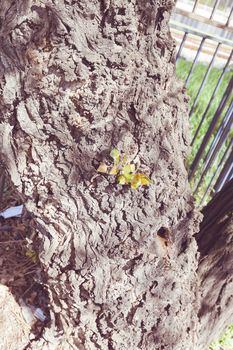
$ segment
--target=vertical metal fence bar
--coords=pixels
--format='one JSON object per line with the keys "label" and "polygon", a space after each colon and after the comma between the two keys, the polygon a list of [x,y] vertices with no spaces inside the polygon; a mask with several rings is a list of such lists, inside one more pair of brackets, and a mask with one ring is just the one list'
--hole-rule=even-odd
{"label": "vertical metal fence bar", "polygon": [[178,52],[176,58],[176,62],[177,62],[179,58],[182,51],[183,47],[185,43],[186,38],[188,33],[186,32],[185,32],[182,39]]}
{"label": "vertical metal fence bar", "polygon": [[220,117],[228,99],[231,94],[233,87],[233,75],[225,91],[221,101],[215,113],[208,129],[205,135],[201,145],[191,165],[189,174],[189,178],[190,180],[193,176],[199,162],[205,150],[211,135]]}
{"label": "vertical metal fence bar", "polygon": [[195,107],[201,93],[203,89],[204,85],[207,80],[209,76],[210,71],[212,67],[216,56],[220,45],[222,44],[220,43],[219,42],[216,48],[210,63],[204,77],[202,82],[197,93],[193,103],[189,114],[190,117]]}
{"label": "vertical metal fence bar", "polygon": [[[231,113],[231,117],[223,130],[220,137],[216,138],[217,134],[215,137],[217,140],[217,142],[212,142],[212,144],[207,156],[204,161],[204,167],[201,176],[194,192],[195,193],[197,192],[203,181],[205,176],[216,158],[218,152],[226,139],[228,134],[229,134],[232,123],[233,116]],[[233,111],[231,110],[228,112],[230,113]],[[215,144],[213,147],[212,145],[215,143]],[[233,102],[232,105],[233,107]]]}
{"label": "vertical metal fence bar", "polygon": [[[204,163],[204,167],[201,176],[197,185],[195,189],[194,194],[196,194],[203,181],[205,176],[213,163],[217,155],[217,153],[226,139],[232,125],[233,116],[232,112],[233,108],[233,101],[232,103],[226,114],[226,119],[228,119],[228,121],[224,128],[222,130],[220,129],[218,131],[218,138],[217,135],[216,135],[209,150],[207,155],[205,158]],[[228,115],[230,115],[230,118],[228,118]],[[220,130],[222,131],[221,133]],[[216,142],[214,141],[217,140]]]}
{"label": "vertical metal fence bar", "polygon": [[231,151],[233,144],[233,138],[232,138],[222,157],[218,165],[216,170],[212,176],[205,192],[201,200],[200,205],[201,207],[206,197],[210,191],[211,189],[211,187],[216,176],[219,172],[219,171],[227,158],[229,156],[229,152]]}
{"label": "vertical metal fence bar", "polygon": [[230,21],[232,16],[233,10],[233,5],[232,5],[228,18],[228,19],[225,25],[228,26],[229,26]]}
{"label": "vertical metal fence bar", "polygon": [[209,163],[211,163],[211,160],[216,154],[226,139],[228,134],[230,131],[232,125],[233,119],[233,101],[232,101],[225,115],[220,127],[217,132],[213,140],[209,150],[206,156],[205,155],[204,164],[205,162],[204,168],[209,167]]}
{"label": "vertical metal fence bar", "polygon": [[189,82],[190,78],[195,67],[198,59],[201,52],[201,50],[206,39],[204,36],[201,41],[195,57],[190,70],[187,77],[185,81],[185,85],[187,86]]}
{"label": "vertical metal fence bar", "polygon": [[215,1],[210,17],[210,19],[212,19],[214,15],[214,13],[219,4],[220,0],[215,0]]}
{"label": "vertical metal fence bar", "polygon": [[209,108],[211,105],[212,101],[215,97],[217,93],[223,79],[225,73],[230,63],[231,59],[233,55],[233,51],[232,49],[230,56],[229,56],[225,66],[221,74],[215,87],[211,97],[205,110],[203,114],[200,122],[198,126],[194,136],[191,142],[191,145],[192,147],[196,139],[198,134],[199,134],[200,129],[207,115]]}
{"label": "vertical metal fence bar", "polygon": [[214,188],[216,192],[220,191],[221,189],[224,185],[225,184],[228,177],[232,170],[233,164],[233,148],[231,152],[231,153],[224,166],[224,167],[221,172],[216,183],[215,184]]}
{"label": "vertical metal fence bar", "polygon": [[233,178],[233,165],[232,163],[231,169],[226,179],[225,183],[229,181]]}
{"label": "vertical metal fence bar", "polygon": [[191,12],[195,12],[198,2],[198,0],[195,0],[194,5]]}

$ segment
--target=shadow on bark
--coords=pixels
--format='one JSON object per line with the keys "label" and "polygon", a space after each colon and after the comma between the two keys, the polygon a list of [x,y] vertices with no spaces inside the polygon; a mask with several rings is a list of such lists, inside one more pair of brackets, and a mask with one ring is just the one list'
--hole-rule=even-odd
{"label": "shadow on bark", "polygon": [[[25,208],[21,217],[4,218],[0,215],[0,284],[7,286],[17,302],[21,306],[25,320],[31,327],[32,334],[35,336],[35,340],[41,335],[44,328],[49,322],[48,292],[44,286],[45,275],[41,268],[37,255],[38,247],[36,236],[37,236],[37,231],[33,217]],[[23,204],[23,198],[17,193],[4,170],[0,167],[0,212],[10,207]]]}
{"label": "shadow on bark", "polygon": [[232,267],[233,243],[233,179],[224,186],[220,192],[216,194],[206,207],[202,211],[204,218],[200,227],[200,231],[196,236],[197,241],[200,254],[200,260],[198,269],[199,283],[201,302],[199,312],[199,316],[201,323],[201,334],[199,340],[201,350],[206,344],[206,339],[210,342],[219,337],[224,329],[232,323],[233,319],[233,297],[232,292],[233,288]]}

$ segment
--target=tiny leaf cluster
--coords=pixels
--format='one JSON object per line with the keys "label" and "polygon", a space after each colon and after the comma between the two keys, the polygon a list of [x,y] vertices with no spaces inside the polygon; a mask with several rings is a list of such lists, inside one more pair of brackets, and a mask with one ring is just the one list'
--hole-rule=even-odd
{"label": "tiny leaf cluster", "polygon": [[36,253],[33,249],[27,248],[25,254],[25,256],[31,259],[33,263],[36,263],[37,261],[37,257]]}
{"label": "tiny leaf cluster", "polygon": [[136,168],[134,163],[127,163],[127,159],[126,155],[121,156],[119,151],[115,148],[111,151],[110,155],[114,162],[113,165],[109,166],[107,164],[103,163],[100,164],[97,170],[98,172],[116,176],[117,183],[123,185],[130,185],[132,189],[136,189],[140,186],[149,186],[150,182],[150,181],[149,177],[142,173],[136,173]]}

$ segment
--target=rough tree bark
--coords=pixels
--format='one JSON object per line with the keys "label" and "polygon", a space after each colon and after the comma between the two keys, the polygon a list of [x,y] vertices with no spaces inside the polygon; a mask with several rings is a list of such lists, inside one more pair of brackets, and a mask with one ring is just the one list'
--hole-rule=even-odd
{"label": "rough tree bark", "polygon": [[[27,209],[33,213],[38,226],[38,249],[50,298],[50,321],[41,338],[30,342],[28,349],[115,349],[163,349],[172,350],[193,349],[198,346],[199,329],[197,287],[197,246],[194,235],[198,230],[200,214],[195,211],[184,164],[188,149],[187,101],[182,86],[174,77],[174,65],[175,45],[168,30],[168,20],[173,3],[169,0],[122,0],[96,1],[52,0],[24,1],[3,0],[0,5],[1,27],[0,31],[1,117],[0,129],[1,157],[15,186],[25,197]],[[116,184],[115,178],[95,172],[101,161],[107,161],[113,146],[128,155],[128,159],[152,179],[151,186],[135,190]]]}

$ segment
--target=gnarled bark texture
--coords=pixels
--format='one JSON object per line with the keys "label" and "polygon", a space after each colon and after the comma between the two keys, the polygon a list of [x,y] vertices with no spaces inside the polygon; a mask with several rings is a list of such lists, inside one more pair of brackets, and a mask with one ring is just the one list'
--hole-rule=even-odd
{"label": "gnarled bark texture", "polygon": [[200,233],[197,234],[197,240],[200,253],[200,261],[198,269],[198,274],[200,285],[199,289],[201,302],[199,313],[199,317],[201,322],[201,331],[199,339],[200,349],[205,348],[207,338],[210,342],[215,339],[216,340],[224,329],[233,322],[233,281],[232,268],[233,246],[233,179],[225,185],[221,192],[217,194],[207,206],[203,210],[204,219],[200,228]]}
{"label": "gnarled bark texture", "polygon": [[[43,267],[50,298],[50,322],[42,337],[28,344],[30,349],[133,350],[137,349],[172,350],[194,349],[197,343],[198,324],[196,290],[197,246],[193,235],[197,232],[199,217],[195,212],[184,163],[188,148],[187,102],[181,84],[174,79],[174,43],[167,27],[172,4],[170,0],[131,0],[87,1],[59,0],[17,1],[3,0],[0,7],[1,24],[0,35],[1,112],[0,135],[2,159],[18,191],[24,194],[27,207],[34,215],[38,226],[38,250]],[[113,147],[127,154],[128,160],[137,164],[137,169],[151,177],[151,185],[134,190],[117,184],[114,177],[97,173],[96,169],[102,160],[106,162]]]}

